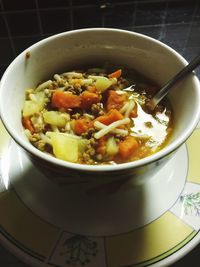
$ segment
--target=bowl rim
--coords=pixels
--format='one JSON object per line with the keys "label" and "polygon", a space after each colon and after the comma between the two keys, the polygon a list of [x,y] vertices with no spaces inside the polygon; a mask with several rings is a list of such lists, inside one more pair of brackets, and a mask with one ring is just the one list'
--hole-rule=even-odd
{"label": "bowl rim", "polygon": [[[165,157],[173,152],[185,142],[192,133],[199,121],[200,117],[200,105],[194,117],[193,117],[190,125],[179,138],[168,144],[158,152],[142,159],[135,161],[124,163],[109,165],[104,164],[100,165],[91,165],[68,162],[63,160],[58,159],[39,150],[32,145],[32,144],[25,140],[19,135],[16,132],[8,123],[6,117],[6,112],[7,111],[3,110],[1,102],[3,102],[1,95],[3,90],[4,85],[6,82],[7,76],[16,63],[24,54],[28,50],[54,40],[61,37],[84,32],[89,32],[93,31],[98,32],[102,31],[119,33],[133,35],[155,43],[162,47],[166,48],[169,51],[176,56],[183,65],[187,65],[187,61],[177,52],[172,48],[165,44],[160,41],[146,35],[126,30],[111,28],[85,28],[83,29],[73,30],[60,33],[51,36],[39,41],[27,48],[18,55],[10,64],[7,68],[2,77],[0,84],[0,117],[4,126],[10,135],[15,141],[15,142],[25,150],[34,156],[49,163],[62,167],[69,169],[80,171],[91,172],[103,172],[120,171],[134,168],[144,166],[159,160]],[[196,75],[192,77],[195,87],[200,89],[200,84],[198,79]],[[200,103],[200,90],[196,90],[198,97]]]}

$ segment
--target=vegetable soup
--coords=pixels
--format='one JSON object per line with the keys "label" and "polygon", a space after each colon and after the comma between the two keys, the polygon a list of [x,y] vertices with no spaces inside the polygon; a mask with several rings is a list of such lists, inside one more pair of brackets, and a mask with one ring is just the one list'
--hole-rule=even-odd
{"label": "vegetable soup", "polygon": [[172,112],[169,103],[163,102],[151,113],[147,112],[146,105],[158,89],[156,85],[137,74],[132,75],[130,70],[123,69],[89,68],[91,69],[76,70],[59,74],[55,74],[52,79],[39,84],[36,88],[30,88],[26,89],[25,101],[22,112],[22,123],[25,129],[25,133],[31,143],[38,149],[59,159],[75,163],[86,164],[115,164],[133,161],[146,157],[158,151],[168,143],[172,130]]}

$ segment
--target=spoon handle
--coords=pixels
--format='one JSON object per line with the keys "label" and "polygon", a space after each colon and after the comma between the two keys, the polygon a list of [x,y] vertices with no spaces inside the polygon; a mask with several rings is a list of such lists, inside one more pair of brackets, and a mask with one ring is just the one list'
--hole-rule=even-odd
{"label": "spoon handle", "polygon": [[188,74],[194,70],[200,63],[200,55],[199,55],[196,57],[187,65],[171,79],[170,79],[164,87],[154,96],[151,101],[150,108],[152,111],[158,103],[165,97],[171,87],[175,85],[176,83],[182,79]]}

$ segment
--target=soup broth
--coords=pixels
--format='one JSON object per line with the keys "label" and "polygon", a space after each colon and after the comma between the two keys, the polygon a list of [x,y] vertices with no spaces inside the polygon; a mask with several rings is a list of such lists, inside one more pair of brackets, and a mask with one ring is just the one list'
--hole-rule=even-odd
{"label": "soup broth", "polygon": [[55,74],[52,79],[41,83],[35,88],[28,88],[25,92],[25,102],[22,111],[22,123],[25,129],[25,133],[31,143],[38,149],[59,159],[71,162],[83,164],[115,164],[128,162],[138,160],[157,152],[167,144],[172,132],[172,111],[168,102],[163,102],[151,113],[147,112],[146,105],[158,89],[158,86],[133,71],[127,70],[124,68],[117,69],[109,68],[89,68],[82,70],[76,70],[65,72],[61,74]]}

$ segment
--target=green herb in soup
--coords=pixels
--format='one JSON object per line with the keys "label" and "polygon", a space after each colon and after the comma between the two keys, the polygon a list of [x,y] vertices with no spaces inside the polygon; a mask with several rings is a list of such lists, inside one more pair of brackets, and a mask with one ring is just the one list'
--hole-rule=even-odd
{"label": "green herb in soup", "polygon": [[26,98],[22,112],[22,122],[25,129],[25,133],[32,144],[40,150],[62,160],[83,164],[112,164],[129,162],[141,159],[159,151],[162,147],[166,145],[170,137],[172,130],[172,120],[171,111],[168,104],[163,104],[156,109],[152,114],[145,112],[145,105],[158,88],[151,83],[144,81],[137,77],[133,79],[128,77],[126,70],[119,69],[112,71],[107,71],[103,69],[94,68],[85,70],[68,72],[54,75],[53,79],[40,84],[36,88],[26,89]]}

